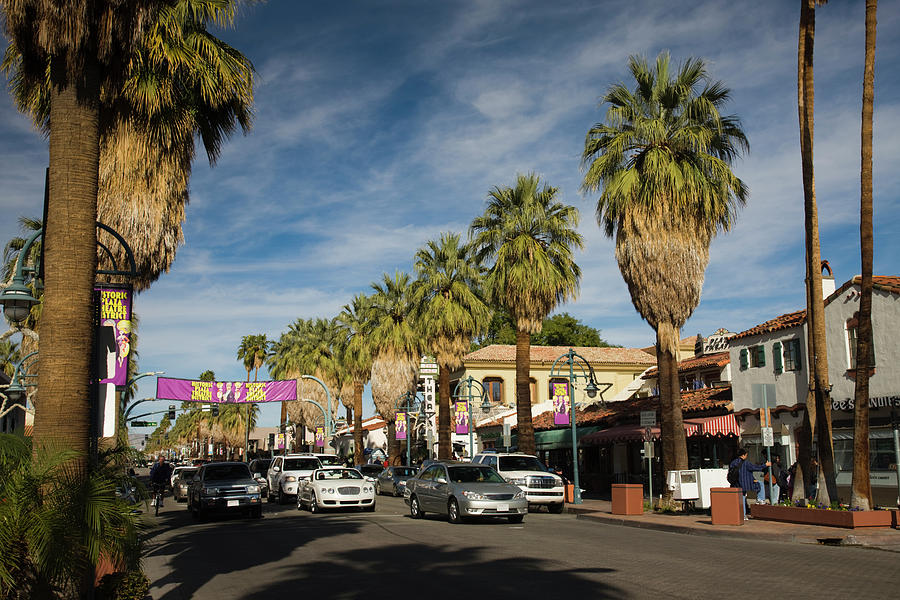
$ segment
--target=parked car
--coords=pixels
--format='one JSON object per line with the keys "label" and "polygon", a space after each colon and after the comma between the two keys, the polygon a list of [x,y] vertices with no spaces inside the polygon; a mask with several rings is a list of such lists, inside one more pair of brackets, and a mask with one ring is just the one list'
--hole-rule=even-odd
{"label": "parked car", "polygon": [[491,466],[508,482],[515,485],[524,490],[529,504],[540,505],[546,505],[550,512],[557,514],[563,512],[565,495],[565,483],[560,476],[549,471],[545,465],[535,456],[522,453],[482,453],[474,457],[473,463]]}
{"label": "parked car", "polygon": [[269,487],[267,478],[266,478],[268,470],[274,460],[271,458],[259,458],[259,459],[250,460],[249,467],[252,477],[258,481],[261,487],[261,495],[264,497],[268,497],[268,491]]}
{"label": "parked car", "polygon": [[186,465],[179,465],[173,467],[169,483],[170,487],[174,489],[175,480],[179,473],[183,470],[193,468],[192,466]]}
{"label": "parked car", "polygon": [[184,468],[178,468],[172,484],[173,496],[176,502],[187,501],[190,488],[194,477],[198,470],[198,467],[188,467]]}
{"label": "parked car", "polygon": [[195,518],[202,518],[211,512],[245,512],[256,518],[262,517],[260,489],[256,481],[252,478],[247,464],[242,462],[213,462],[201,465],[193,478],[188,496],[188,508]]}
{"label": "parked car", "polygon": [[296,496],[300,482],[308,480],[314,470],[322,466],[318,459],[311,455],[290,454],[286,456],[275,456],[267,474],[268,488],[268,497],[269,503],[277,499],[279,505],[287,502],[289,496]]}
{"label": "parked car", "polygon": [[374,485],[365,478],[357,469],[344,467],[325,467],[314,471],[311,478],[303,482],[298,492],[297,501],[297,507],[300,511],[304,505],[313,513],[317,512],[322,509],[357,508],[370,512],[375,511],[375,492]]}
{"label": "parked car", "polygon": [[412,518],[422,518],[428,511],[447,515],[450,523],[459,523],[468,517],[486,517],[505,516],[512,523],[521,523],[528,511],[528,502],[523,490],[507,482],[491,467],[486,465],[448,461],[432,463],[407,480],[404,500],[409,505]]}
{"label": "parked car", "polygon": [[375,485],[376,495],[389,493],[395,496],[403,496],[403,491],[407,480],[415,475],[417,470],[412,467],[400,466],[391,466],[384,469],[376,478]]}
{"label": "parked car", "polygon": [[323,467],[332,466],[344,466],[344,459],[336,454],[314,453],[302,453],[298,455],[316,457],[320,462]]}
{"label": "parked car", "polygon": [[376,463],[372,463],[370,464],[356,465],[354,468],[360,472],[367,480],[373,483],[385,468],[382,464]]}

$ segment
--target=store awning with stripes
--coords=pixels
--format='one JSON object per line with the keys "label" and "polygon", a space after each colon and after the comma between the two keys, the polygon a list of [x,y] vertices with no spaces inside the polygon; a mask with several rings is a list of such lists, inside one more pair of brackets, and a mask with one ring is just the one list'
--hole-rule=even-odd
{"label": "store awning with stripes", "polygon": [[686,419],[685,422],[695,424],[700,427],[699,435],[720,436],[727,436],[729,435],[740,436],[740,429],[733,413],[729,413],[724,415],[694,419]]}
{"label": "store awning with stripes", "polygon": [[[647,428],[636,424],[619,426],[589,434],[580,440],[581,445],[598,445],[618,441],[639,441],[643,439]],[[698,434],[700,430],[700,425],[691,422],[685,421],[684,426],[686,436],[690,436]],[[660,438],[660,429],[658,425],[650,427],[651,438],[655,440]]]}

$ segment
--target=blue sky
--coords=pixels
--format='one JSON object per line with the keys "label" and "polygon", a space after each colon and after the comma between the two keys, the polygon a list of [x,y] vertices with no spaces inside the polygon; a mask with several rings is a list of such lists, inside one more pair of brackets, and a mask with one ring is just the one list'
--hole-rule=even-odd
{"label": "blue sky", "polygon": [[[733,167],[752,192],[733,232],[714,240],[701,302],[682,334],[709,333],[722,326],[736,332],[803,306],[803,216],[796,100],[798,2],[542,2],[270,2],[245,8],[234,29],[220,34],[254,61],[258,73],[254,130],[229,141],[214,169],[201,156],[193,169],[183,246],[171,271],[135,300],[140,319],[140,367],[190,379],[211,368],[220,379],[241,379],[246,375],[235,356],[242,335],[264,333],[274,340],[297,318],[330,317],[384,273],[411,269],[415,250],[444,231],[465,231],[493,186],[513,184],[516,174],[534,171],[559,190],[561,199],[580,208],[585,250],[577,256],[584,275],[578,300],[559,308],[596,327],[609,342],[640,348],[654,343],[653,330],[636,314],[613,257],[613,245],[595,225],[596,197],[580,195],[580,157],[587,128],[605,117],[597,102],[611,84],[627,80],[626,58],[669,50],[677,62],[691,55],[708,60],[710,74],[733,89],[728,111],[741,117],[752,151]],[[864,3],[832,2],[817,11],[816,62],[816,171],[823,258],[829,259],[839,284],[858,272],[859,139],[864,30]],[[884,2],[879,16],[876,64],[875,159],[876,274],[898,274],[900,215],[898,161],[900,18],[895,6]],[[4,95],[0,99],[0,240],[18,235],[16,216],[39,216],[48,145]],[[278,407],[265,406],[260,424],[275,425]],[[155,394],[153,378],[141,380],[139,399]],[[364,414],[375,412],[369,399]]]}

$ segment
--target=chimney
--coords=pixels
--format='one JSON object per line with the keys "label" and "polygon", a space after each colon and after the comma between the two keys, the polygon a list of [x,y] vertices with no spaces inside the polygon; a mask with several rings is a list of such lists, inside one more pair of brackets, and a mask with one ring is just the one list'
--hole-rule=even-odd
{"label": "chimney", "polygon": [[832,270],[827,260],[822,260],[822,269],[823,273],[822,278],[822,282],[823,300],[829,297],[833,293],[835,292],[835,281]]}

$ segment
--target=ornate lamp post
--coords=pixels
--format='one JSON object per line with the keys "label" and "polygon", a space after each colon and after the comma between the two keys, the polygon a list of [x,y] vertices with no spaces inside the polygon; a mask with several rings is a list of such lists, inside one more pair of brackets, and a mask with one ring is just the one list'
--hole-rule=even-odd
{"label": "ornate lamp post", "polygon": [[[569,391],[568,398],[572,445],[573,479],[574,489],[573,504],[582,504],[580,488],[575,410],[574,392],[575,384],[578,378],[586,379],[585,391],[589,398],[595,398],[599,390],[593,369],[586,359],[570,348],[567,352],[556,359],[553,364],[550,371],[550,377],[567,377],[569,381]],[[563,365],[568,365],[568,375],[564,374],[562,370]],[[578,372],[574,369],[578,366]]]}
{"label": "ornate lamp post", "polygon": [[[483,412],[489,412],[492,406],[487,394],[486,390],[481,382],[470,375],[458,382],[451,396],[457,400],[465,399],[467,403],[468,419],[469,453],[469,461],[474,457],[474,424],[472,416],[472,401],[478,398],[482,400],[480,407]],[[472,394],[472,386],[476,385],[481,392],[477,394]],[[460,388],[465,384],[466,393],[462,395]]]}
{"label": "ornate lamp post", "polygon": [[0,294],[0,304],[3,304],[3,310],[6,317],[17,326],[21,326],[28,316],[32,307],[40,302],[34,298],[26,284],[26,274],[33,277],[37,276],[35,267],[25,267],[24,261],[36,239],[42,235],[43,231],[38,231],[26,241],[19,253],[16,263],[12,281]]}

